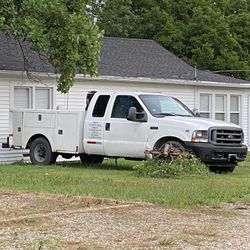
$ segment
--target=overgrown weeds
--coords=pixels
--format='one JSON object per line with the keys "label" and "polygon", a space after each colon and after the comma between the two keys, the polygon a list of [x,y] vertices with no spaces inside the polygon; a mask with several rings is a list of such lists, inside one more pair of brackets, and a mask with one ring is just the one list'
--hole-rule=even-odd
{"label": "overgrown weeds", "polygon": [[167,144],[159,150],[155,149],[151,151],[144,152],[149,156],[150,159],[142,162],[134,167],[138,176],[150,177],[159,178],[168,178],[180,176],[185,175],[208,175],[209,171],[207,167],[198,159],[193,155],[187,152],[183,152],[177,149],[170,144]]}
{"label": "overgrown weeds", "polygon": [[138,176],[150,177],[159,178],[168,178],[180,176],[185,175],[206,175],[210,174],[208,169],[201,161],[194,157],[191,158],[178,158],[173,161],[167,161],[163,159],[153,159],[145,161],[139,164],[134,167]]}

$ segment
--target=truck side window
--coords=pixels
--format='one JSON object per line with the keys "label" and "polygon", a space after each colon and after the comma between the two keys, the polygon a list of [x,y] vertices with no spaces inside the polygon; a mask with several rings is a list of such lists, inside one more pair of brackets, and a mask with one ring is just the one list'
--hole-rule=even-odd
{"label": "truck side window", "polygon": [[97,100],[92,114],[92,117],[104,117],[108,102],[110,98],[110,96],[108,95],[100,95]]}
{"label": "truck side window", "polygon": [[132,96],[117,96],[115,100],[114,105],[112,111],[111,117],[114,118],[127,118],[128,112],[130,107],[136,107],[137,111],[143,111],[143,109],[137,100]]}

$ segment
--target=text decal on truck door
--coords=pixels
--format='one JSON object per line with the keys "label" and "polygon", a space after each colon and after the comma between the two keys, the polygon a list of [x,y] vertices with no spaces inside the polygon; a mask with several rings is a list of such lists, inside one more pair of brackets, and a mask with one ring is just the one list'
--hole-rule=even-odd
{"label": "text decal on truck door", "polygon": [[89,139],[102,139],[102,124],[96,121],[89,123],[89,129],[88,127],[89,133]]}

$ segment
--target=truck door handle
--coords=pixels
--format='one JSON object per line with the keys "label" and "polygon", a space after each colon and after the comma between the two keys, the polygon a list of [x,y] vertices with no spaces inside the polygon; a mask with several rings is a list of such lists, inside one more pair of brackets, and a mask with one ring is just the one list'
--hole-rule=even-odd
{"label": "truck door handle", "polygon": [[106,123],[105,125],[105,129],[106,131],[110,131],[110,123]]}

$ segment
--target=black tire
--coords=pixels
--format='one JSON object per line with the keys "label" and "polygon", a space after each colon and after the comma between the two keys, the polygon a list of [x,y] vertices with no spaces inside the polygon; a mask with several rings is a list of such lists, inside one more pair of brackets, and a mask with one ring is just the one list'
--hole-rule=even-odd
{"label": "black tire", "polygon": [[232,173],[234,170],[236,165],[231,165],[233,166],[229,165],[231,166],[209,166],[209,170],[212,172],[220,174],[227,173]]}
{"label": "black tire", "polygon": [[32,163],[36,165],[46,165],[53,164],[56,162],[57,154],[52,152],[51,147],[49,143],[46,139],[42,137],[38,137],[31,143],[30,150],[30,158]]}
{"label": "black tire", "polygon": [[103,163],[102,162],[104,158],[104,156],[98,155],[93,155],[81,154],[80,157],[82,163],[97,164]]}

